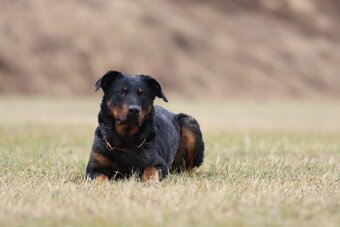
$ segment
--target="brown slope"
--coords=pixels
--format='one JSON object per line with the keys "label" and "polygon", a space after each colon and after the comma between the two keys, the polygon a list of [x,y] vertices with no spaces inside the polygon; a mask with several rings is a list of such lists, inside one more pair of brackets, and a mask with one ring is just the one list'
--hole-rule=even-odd
{"label": "brown slope", "polygon": [[93,83],[102,73],[111,68],[130,73],[149,73],[160,79],[168,92],[177,92],[188,95],[235,96],[340,96],[340,41],[338,16],[340,11],[337,1],[325,0],[322,5],[317,1],[298,1],[302,4],[295,4],[296,1],[268,1],[264,0],[252,1],[212,1],[208,4],[204,1],[131,1],[63,0],[59,1],[45,0],[22,1],[0,0],[0,7],[3,11],[0,15],[0,91],[4,93],[13,92],[54,94],[58,95],[73,94],[90,94],[93,90]]}

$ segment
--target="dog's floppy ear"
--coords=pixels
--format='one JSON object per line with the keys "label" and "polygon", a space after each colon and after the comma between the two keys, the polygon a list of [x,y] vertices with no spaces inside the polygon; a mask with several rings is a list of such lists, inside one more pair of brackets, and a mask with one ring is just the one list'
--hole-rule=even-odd
{"label": "dog's floppy ear", "polygon": [[117,71],[113,71],[111,70],[106,73],[96,82],[95,87],[96,87],[95,91],[98,91],[101,87],[105,92],[105,88],[109,86],[109,84],[115,80],[117,78],[123,75],[122,74],[122,73]]}
{"label": "dog's floppy ear", "polygon": [[167,98],[165,96],[162,91],[162,89],[160,85],[157,80],[150,76],[146,75],[141,75],[144,80],[146,80],[146,82],[151,88],[153,92],[156,97],[161,98],[166,102],[168,102]]}

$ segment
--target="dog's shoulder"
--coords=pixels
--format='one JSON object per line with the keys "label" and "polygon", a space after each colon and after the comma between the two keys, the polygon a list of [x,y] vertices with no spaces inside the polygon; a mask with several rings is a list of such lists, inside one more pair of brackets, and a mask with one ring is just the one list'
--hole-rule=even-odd
{"label": "dog's shoulder", "polygon": [[154,105],[154,111],[155,109],[154,113],[156,118],[160,118],[161,119],[165,118],[171,122],[175,122],[174,121],[176,114],[160,106],[156,105]]}

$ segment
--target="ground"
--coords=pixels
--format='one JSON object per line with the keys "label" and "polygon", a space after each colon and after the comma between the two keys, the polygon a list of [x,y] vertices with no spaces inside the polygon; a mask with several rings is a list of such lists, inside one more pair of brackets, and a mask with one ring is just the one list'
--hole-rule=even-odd
{"label": "ground", "polygon": [[177,226],[336,226],[340,221],[340,156],[340,106],[334,101],[244,101],[197,102],[181,101],[172,101],[164,106],[174,111],[184,111],[195,116],[201,123],[206,145],[206,157],[203,166],[191,174],[171,175],[159,185],[146,185],[137,178],[95,185],[84,180],[84,171],[91,147],[99,103],[97,99],[79,98],[65,99],[8,97],[0,97],[0,226]]}

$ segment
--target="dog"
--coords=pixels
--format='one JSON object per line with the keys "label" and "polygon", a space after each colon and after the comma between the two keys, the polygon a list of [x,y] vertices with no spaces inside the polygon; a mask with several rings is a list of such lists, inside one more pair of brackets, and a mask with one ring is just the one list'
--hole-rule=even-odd
{"label": "dog", "polygon": [[100,111],[98,115],[98,126],[95,131],[94,140],[86,170],[86,177],[92,180],[101,181],[112,179],[126,178],[138,172],[144,181],[152,180],[159,181],[166,177],[170,171],[177,172],[186,171],[190,171],[202,164],[204,156],[204,144],[200,127],[196,120],[192,117],[183,113],[177,114],[171,112],[159,106],[153,104],[156,97],[160,98],[168,102],[158,81],[149,75],[136,75],[132,76],[116,71],[110,70],[97,81],[95,85],[97,91],[101,88],[104,93],[100,107]]}

